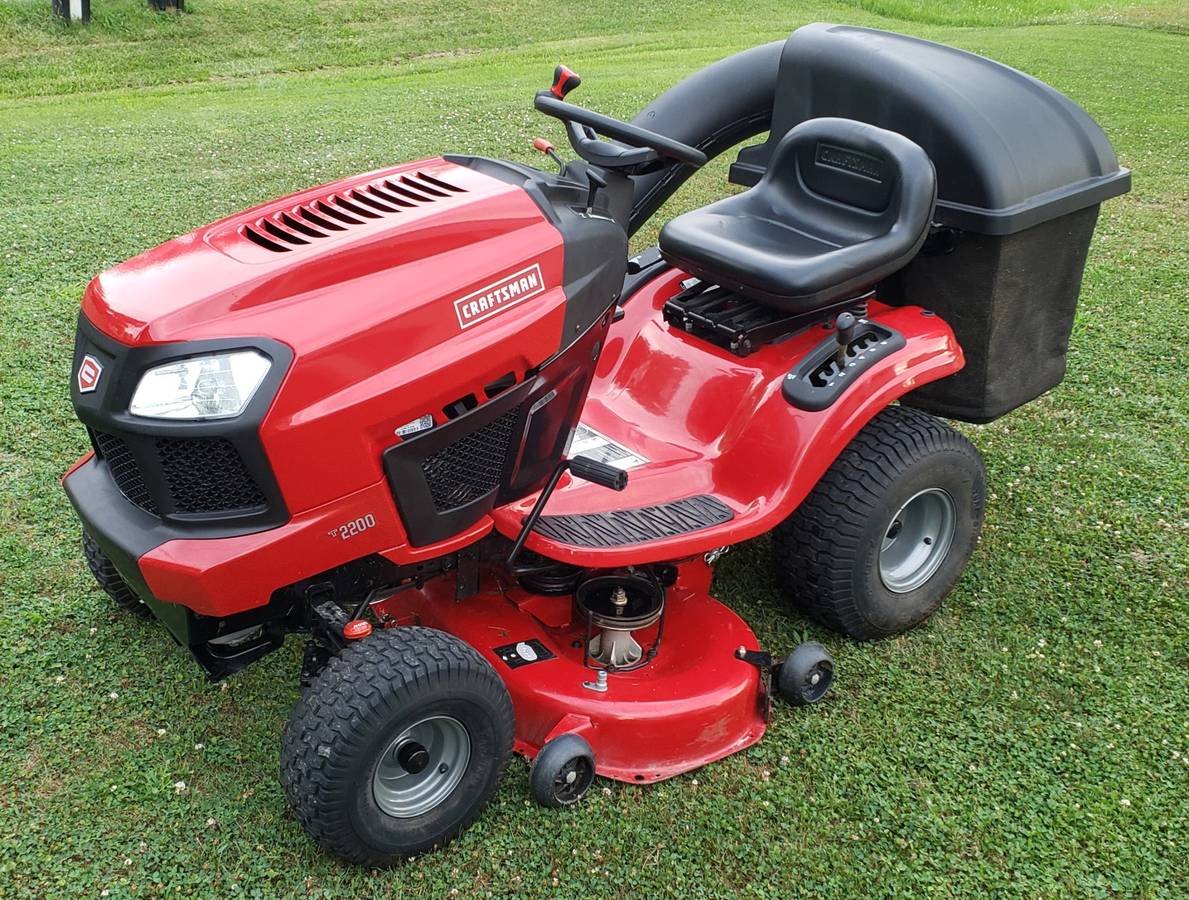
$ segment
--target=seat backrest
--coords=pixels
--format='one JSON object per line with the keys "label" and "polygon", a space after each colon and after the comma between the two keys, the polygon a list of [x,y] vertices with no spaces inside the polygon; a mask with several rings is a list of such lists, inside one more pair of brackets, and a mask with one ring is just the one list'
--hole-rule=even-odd
{"label": "seat backrest", "polygon": [[899,134],[861,122],[839,118],[818,118],[801,123],[789,131],[777,146],[762,181],[775,210],[845,244],[875,237],[900,227],[919,233],[929,225],[936,198],[936,178],[932,162],[921,147]]}

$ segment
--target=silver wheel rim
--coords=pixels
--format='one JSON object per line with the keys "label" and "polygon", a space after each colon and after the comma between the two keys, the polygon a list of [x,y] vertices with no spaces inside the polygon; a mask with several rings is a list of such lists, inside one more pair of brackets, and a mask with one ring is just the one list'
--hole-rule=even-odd
{"label": "silver wheel rim", "polygon": [[931,488],[914,494],[894,515],[885,530],[879,557],[880,577],[886,588],[895,593],[907,593],[920,587],[934,575],[948,554],[956,530],[956,513],[954,501],[946,491],[938,488]]}
{"label": "silver wheel rim", "polygon": [[460,721],[448,716],[433,716],[422,719],[404,730],[384,750],[377,765],[372,784],[374,799],[381,810],[388,815],[399,818],[419,816],[435,808],[449,796],[465,774],[471,751],[470,735]]}

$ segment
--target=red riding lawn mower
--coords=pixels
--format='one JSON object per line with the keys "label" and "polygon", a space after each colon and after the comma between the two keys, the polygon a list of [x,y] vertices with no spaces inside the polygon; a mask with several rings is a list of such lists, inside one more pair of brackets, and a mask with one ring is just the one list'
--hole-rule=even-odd
{"label": "red riding lawn mower", "polygon": [[[744,749],[764,735],[774,693],[796,705],[817,701],[833,682],[833,662],[821,644],[805,643],[783,658],[761,650],[749,626],[709,594],[714,563],[730,546],[772,530],[777,576],[797,611],[857,640],[901,633],[929,617],[954,585],[975,547],[986,502],[982,461],[972,444],[932,415],[986,423],[1059,383],[1098,204],[1130,187],[1104,134],[1077,105],[1039,81],[984,58],[892,33],[820,24],[718,62],[669,90],[628,124],[565,102],[580,78],[562,66],[534,105],[564,124],[575,161],[536,140],[557,171],[456,154],[367,173],[266,204],[164,244],[97,277],[85,291],[78,328],[71,399],[95,447],[64,476],[94,576],[122,608],[156,617],[216,680],[278,648],[290,632],[306,636],[301,694],[281,743],[281,780],[299,821],[323,847],[357,864],[384,865],[445,843],[479,815],[512,751],[532,760],[531,791],[547,807],[577,802],[597,775],[633,784],[664,780]],[[628,259],[628,238],[707,159],[768,130],[766,141],[740,150],[729,177],[749,189],[668,221],[655,248]]]}

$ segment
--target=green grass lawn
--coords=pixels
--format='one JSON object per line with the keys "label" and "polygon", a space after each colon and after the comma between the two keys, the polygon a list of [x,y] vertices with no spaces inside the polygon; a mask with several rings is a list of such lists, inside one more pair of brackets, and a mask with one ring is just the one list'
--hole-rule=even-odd
{"label": "green grass lawn", "polygon": [[[1189,326],[1189,10],[1180,2],[870,0],[799,5],[777,2],[560,5],[532,0],[405,3],[190,0],[186,16],[149,14],[138,0],[93,0],[97,20],[87,31],[51,21],[48,0],[0,0],[0,891],[0,895],[244,894],[653,896],[957,894],[1181,896],[1189,895]],[[576,810],[544,811],[528,801],[526,764],[514,760],[493,803],[475,827],[445,850],[388,873],[350,869],[319,853],[289,814],[276,778],[279,735],[297,692],[299,641],[231,680],[212,687],[160,628],[118,614],[91,582],[78,548],[78,528],[57,478],[86,447],[67,394],[77,301],[90,275],[169,237],[282,192],[400,160],[456,149],[532,161],[531,136],[562,137],[558,125],[532,112],[529,99],[563,59],[585,75],[581,102],[625,118],[674,81],[720,57],[820,19],[902,30],[983,53],[1029,72],[1070,95],[1098,119],[1134,176],[1134,192],[1105,206],[1091,252],[1064,385],[991,426],[964,428],[986,456],[991,493],[983,542],[959,587],[933,622],[902,639],[858,646],[785,612],[770,574],[768,541],[754,540],[723,560],[716,592],[748,618],[767,647],[790,648],[806,631],[836,654],[840,680],[824,704],[805,711],[779,707],[766,740],[742,755],[650,789],[600,783]],[[722,159],[675,197],[671,212],[706,203],[725,190]]]}

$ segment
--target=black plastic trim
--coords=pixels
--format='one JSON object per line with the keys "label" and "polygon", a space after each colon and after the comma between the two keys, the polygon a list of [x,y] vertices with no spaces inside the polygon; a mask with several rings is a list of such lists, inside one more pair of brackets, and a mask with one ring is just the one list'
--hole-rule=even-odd
{"label": "black plastic trim", "polygon": [[[254,337],[191,341],[135,347],[126,346],[104,335],[80,312],[71,379],[71,397],[78,419],[87,426],[122,438],[135,458],[163,522],[182,528],[179,537],[229,536],[250,533],[278,526],[289,519],[288,511],[259,437],[259,429],[292,362],[294,352],[286,345],[270,338]],[[132,415],[128,410],[134,392],[144,372],[162,363],[237,349],[255,349],[269,358],[273,363],[242,414],[233,418],[192,421],[159,420]],[[267,505],[242,511],[203,513],[178,513],[173,510],[169,489],[155,452],[158,438],[185,439],[223,437],[234,447],[265,499]],[[85,354],[96,356],[103,368],[95,391],[80,393],[76,374]],[[107,475],[104,462],[96,463]]]}
{"label": "black plastic trim", "polygon": [[782,385],[782,393],[790,404],[806,411],[818,411],[828,408],[851,386],[857,384],[860,376],[875,364],[905,347],[907,341],[899,331],[862,318],[856,325],[849,347],[873,335],[878,341],[851,356],[848,349],[846,366],[844,372],[836,373],[837,364],[833,364],[832,373],[824,384],[814,384],[814,375],[834,361],[838,350],[837,339],[833,332],[807,355],[785,378]]}
{"label": "black plastic trim", "polygon": [[619,299],[624,279],[628,246],[626,228],[631,200],[632,184],[626,176],[612,171],[592,169],[606,181],[606,187],[599,190],[589,213],[587,209],[589,186],[586,174],[592,167],[581,161],[571,161],[561,175],[510,162],[482,157],[447,155],[446,160],[524,189],[561,234],[564,242],[563,287],[567,301],[559,351],[565,349]]}

